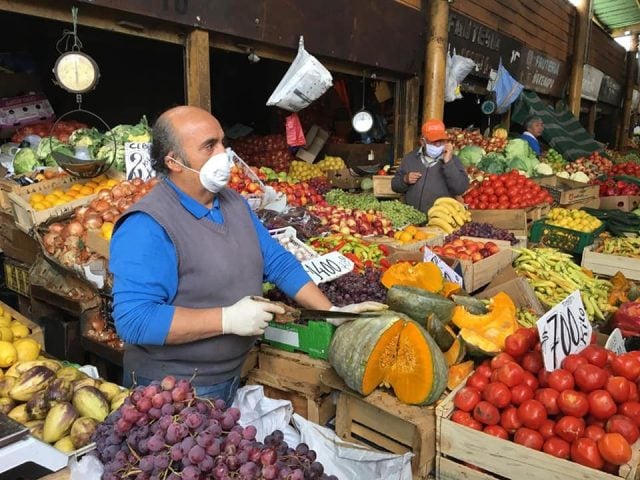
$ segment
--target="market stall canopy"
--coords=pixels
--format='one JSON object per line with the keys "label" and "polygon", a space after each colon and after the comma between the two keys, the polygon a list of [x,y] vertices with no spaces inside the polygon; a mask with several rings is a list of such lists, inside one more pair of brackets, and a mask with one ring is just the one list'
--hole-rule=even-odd
{"label": "market stall canopy", "polygon": [[569,160],[574,160],[582,156],[587,156],[596,151],[601,151],[602,147],[584,128],[566,107],[561,110],[556,110],[545,105],[535,92],[524,91],[521,95],[513,110],[512,121],[522,125],[530,115],[538,115],[544,122],[545,128],[542,136],[543,140]]}
{"label": "market stall canopy", "polygon": [[623,35],[625,30],[638,30],[640,27],[640,7],[637,0],[594,0],[594,14],[598,21],[614,36]]}

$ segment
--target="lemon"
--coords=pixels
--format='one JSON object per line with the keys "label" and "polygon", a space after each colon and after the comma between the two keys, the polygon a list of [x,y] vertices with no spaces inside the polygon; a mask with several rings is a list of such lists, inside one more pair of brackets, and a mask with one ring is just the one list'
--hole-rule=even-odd
{"label": "lemon", "polygon": [[93,181],[89,181],[84,184],[84,187],[91,188],[92,190],[98,187],[98,183],[97,183]]}
{"label": "lemon", "polygon": [[14,338],[14,336],[13,332],[9,326],[4,326],[0,327],[0,339],[1,341],[5,341],[12,342]]}
{"label": "lemon", "polygon": [[41,347],[38,342],[31,338],[21,338],[13,342],[13,346],[15,347],[17,355],[18,361],[29,361],[36,360],[40,353]]}
{"label": "lemon", "polygon": [[104,222],[100,229],[102,235],[106,240],[110,240],[112,236],[114,225],[112,222]]}
{"label": "lemon", "polygon": [[30,197],[29,201],[33,203],[40,202],[42,202],[45,198],[45,196],[41,193],[35,193]]}
{"label": "lemon", "polygon": [[75,184],[70,187],[70,190],[79,191],[82,189],[83,185],[81,184]]}
{"label": "lemon", "polygon": [[83,186],[79,191],[82,195],[90,195],[94,193],[94,192],[93,188],[87,186]]}
{"label": "lemon", "polygon": [[118,181],[113,179],[109,179],[107,182],[107,186],[112,187],[118,185],[119,182]]}
{"label": "lemon", "polygon": [[4,368],[12,366],[16,362],[17,358],[17,352],[15,348],[12,343],[5,341],[0,341],[0,367]]}
{"label": "lemon", "polygon": [[2,306],[0,306],[0,315],[1,317],[4,313],[4,308],[3,310]]}
{"label": "lemon", "polygon": [[35,202],[37,203],[32,204],[32,206],[36,211],[40,211],[44,210],[48,208],[44,203],[40,202]]}
{"label": "lemon", "polygon": [[22,324],[12,324],[11,329],[15,338],[22,338],[27,337],[30,333],[30,331],[28,327]]}

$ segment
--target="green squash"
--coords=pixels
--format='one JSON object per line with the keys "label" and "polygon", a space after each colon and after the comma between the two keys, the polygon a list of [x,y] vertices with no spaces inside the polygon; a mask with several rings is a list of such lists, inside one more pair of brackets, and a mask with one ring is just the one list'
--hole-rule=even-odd
{"label": "green squash", "polygon": [[407,315],[414,320],[425,326],[427,319],[434,314],[443,325],[450,323],[455,305],[452,301],[438,294],[429,292],[420,288],[409,286],[402,286],[396,285],[388,290],[386,302],[390,309]]}

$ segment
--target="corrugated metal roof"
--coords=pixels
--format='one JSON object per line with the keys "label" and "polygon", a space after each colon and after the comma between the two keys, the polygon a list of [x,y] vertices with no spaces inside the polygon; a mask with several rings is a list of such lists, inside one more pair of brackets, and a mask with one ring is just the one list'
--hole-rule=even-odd
{"label": "corrugated metal roof", "polygon": [[594,14],[598,19],[607,29],[612,30],[618,28],[622,28],[640,23],[640,4],[638,0],[593,0]]}

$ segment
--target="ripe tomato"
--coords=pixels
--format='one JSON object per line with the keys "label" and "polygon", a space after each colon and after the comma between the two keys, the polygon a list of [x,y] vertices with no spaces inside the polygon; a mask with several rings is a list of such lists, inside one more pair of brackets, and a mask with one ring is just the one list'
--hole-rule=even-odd
{"label": "ripe tomato", "polygon": [[492,382],[486,386],[482,393],[482,396],[484,400],[489,402],[495,406],[499,408],[504,408],[511,403],[511,392],[507,386],[502,383],[498,382]]}
{"label": "ripe tomato", "polygon": [[519,406],[521,404],[525,401],[533,398],[534,394],[530,387],[524,384],[520,384],[511,388],[511,401],[515,406]]}
{"label": "ripe tomato", "polygon": [[492,372],[491,367],[487,364],[480,364],[476,369],[475,373],[477,373],[482,375],[488,378],[490,377]]}
{"label": "ripe tomato", "polygon": [[574,373],[578,366],[583,365],[589,363],[587,359],[577,354],[570,354],[563,360],[562,364],[562,368],[570,372],[570,373]]}
{"label": "ripe tomato", "polygon": [[518,408],[518,416],[524,426],[533,429],[539,429],[547,418],[547,413],[543,404],[535,399],[530,399],[524,401]]}
{"label": "ripe tomato", "polygon": [[633,401],[637,402],[640,401],[640,396],[637,384],[633,382],[629,382],[630,389],[630,393],[628,401]]}
{"label": "ripe tomato", "polygon": [[534,398],[544,405],[548,415],[555,415],[561,412],[560,411],[557,402],[559,392],[553,389],[549,388],[544,388],[536,391]]}
{"label": "ripe tomato", "polygon": [[585,419],[586,425],[595,425],[600,427],[604,429],[605,425],[605,420],[601,419],[599,419],[591,415],[588,415]]}
{"label": "ripe tomato", "polygon": [[597,425],[588,425],[585,429],[584,436],[593,440],[597,442],[606,432],[605,431],[601,426]]}
{"label": "ripe tomato", "polygon": [[606,461],[615,465],[622,465],[627,463],[630,461],[632,454],[630,446],[626,439],[620,433],[606,433],[597,443],[598,448],[601,455]]}
{"label": "ripe tomato", "polygon": [[613,376],[608,378],[605,388],[609,393],[614,400],[618,403],[623,403],[628,400],[631,393],[631,387],[632,383],[623,376]]}
{"label": "ripe tomato", "polygon": [[554,430],[555,434],[559,437],[570,443],[571,443],[583,436],[585,429],[585,423],[583,419],[567,415],[559,419],[556,423]]}
{"label": "ripe tomato", "polygon": [[460,410],[455,410],[451,416],[451,420],[456,423],[481,431],[482,429],[482,424],[473,418],[469,412],[465,412]]}
{"label": "ripe tomato", "polygon": [[589,403],[589,410],[592,416],[599,419],[607,419],[616,413],[617,407],[615,402],[609,393],[605,390],[599,389],[601,390],[595,390],[589,393],[588,397]]}
{"label": "ripe tomato", "polygon": [[549,387],[560,392],[565,390],[569,390],[574,388],[574,379],[572,374],[566,370],[562,369],[557,369],[550,373],[548,377],[548,381]]}
{"label": "ripe tomato", "polygon": [[528,371],[524,371],[523,384],[526,385],[534,392],[538,389],[539,384],[538,380],[532,373]]}
{"label": "ripe tomato", "polygon": [[622,404],[619,408],[618,413],[626,416],[632,420],[636,425],[636,426],[640,427],[640,402],[630,401]]}
{"label": "ripe tomato", "polygon": [[507,362],[496,370],[497,374],[497,381],[501,382],[509,387],[513,387],[522,383],[524,375],[524,371],[521,366],[514,362]]}
{"label": "ripe tomato", "polygon": [[500,424],[509,434],[513,434],[518,428],[522,427],[522,423],[519,418],[517,414],[517,409],[514,407],[508,407],[502,412],[501,416],[501,420]]}
{"label": "ripe tomato", "polygon": [[544,421],[542,425],[538,430],[541,434],[545,440],[554,436],[555,422],[552,420],[548,419]]}
{"label": "ripe tomato", "polygon": [[483,431],[488,434],[493,436],[507,440],[509,439],[509,436],[507,432],[502,426],[498,425],[489,425],[485,427]]}
{"label": "ripe tomato", "polygon": [[605,348],[594,344],[586,346],[581,352],[580,350],[579,355],[587,359],[589,363],[596,366],[601,368],[605,366],[607,363],[608,356]]}
{"label": "ripe tomato", "polygon": [[508,362],[513,362],[514,358],[510,355],[508,353],[502,352],[492,358],[491,363],[491,367],[494,371],[495,370],[499,368],[503,365]]}
{"label": "ripe tomato", "polygon": [[571,446],[571,460],[582,465],[600,470],[604,465],[604,461],[599,451],[597,443],[593,440],[589,438],[584,437],[575,441]]}
{"label": "ripe tomato", "polygon": [[521,357],[523,355],[530,349],[530,344],[529,339],[527,335],[516,332],[506,337],[504,351],[510,355],[515,358]]}
{"label": "ripe tomato", "polygon": [[539,335],[536,327],[527,328],[521,327],[516,330],[515,334],[521,334],[527,337],[529,345],[529,349],[533,349],[539,340]]}
{"label": "ripe tomato", "polygon": [[606,424],[606,432],[611,433],[619,433],[632,445],[640,436],[640,431],[637,425],[632,420],[625,416],[617,414],[609,418]]}
{"label": "ripe tomato", "polygon": [[498,410],[495,406],[490,403],[486,401],[480,401],[474,408],[473,413],[473,417],[478,421],[486,425],[496,425],[500,420],[500,414]]}
{"label": "ripe tomato", "polygon": [[636,382],[640,376],[640,359],[634,355],[624,354],[616,357],[612,360],[611,365],[614,375],[622,376],[631,381]]}
{"label": "ripe tomato", "polygon": [[578,366],[573,375],[577,386],[580,390],[587,393],[595,390],[604,388],[608,379],[607,372],[601,368],[591,364]]}
{"label": "ripe tomato", "polygon": [[474,388],[469,387],[465,386],[458,391],[454,399],[454,404],[456,408],[463,411],[468,412],[472,411],[476,404],[481,400],[481,396],[479,392]]}
{"label": "ripe tomato", "polygon": [[570,444],[564,440],[558,437],[551,437],[545,440],[543,447],[543,451],[546,453],[558,458],[569,459],[570,453]]}
{"label": "ripe tomato", "polygon": [[574,390],[565,390],[558,395],[557,404],[561,412],[566,415],[569,415],[580,418],[585,416],[589,410],[589,403],[587,395],[582,392],[578,392]]}
{"label": "ripe tomato", "polygon": [[539,382],[539,386],[544,388],[548,387],[548,377],[550,372],[548,372],[543,368],[538,372],[537,377],[537,378]]}
{"label": "ripe tomato", "polygon": [[483,375],[475,372],[467,379],[466,386],[473,388],[481,392],[483,391],[485,387],[489,384],[489,379]]}
{"label": "ripe tomato", "polygon": [[541,450],[544,444],[544,440],[542,436],[538,431],[529,428],[523,427],[518,429],[515,433],[514,438],[514,442],[527,447],[531,448],[535,450]]}

